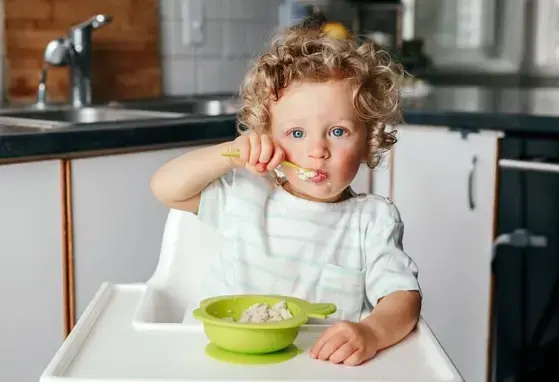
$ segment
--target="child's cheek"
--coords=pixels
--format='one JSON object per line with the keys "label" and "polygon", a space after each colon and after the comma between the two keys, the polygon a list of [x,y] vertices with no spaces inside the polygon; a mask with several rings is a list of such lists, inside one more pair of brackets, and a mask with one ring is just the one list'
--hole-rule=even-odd
{"label": "child's cheek", "polygon": [[362,161],[362,155],[354,150],[341,150],[336,157],[337,157],[336,166],[336,170],[340,175],[344,181],[348,180],[352,180],[356,174]]}
{"label": "child's cheek", "polygon": [[296,152],[296,150],[292,149],[294,148],[284,144],[280,141],[276,141],[275,143],[282,149],[285,155],[285,160],[290,161],[295,163],[299,163],[301,161]]}
{"label": "child's cheek", "polygon": [[343,149],[339,149],[335,156],[337,164],[337,167],[344,168],[350,168],[359,167],[362,160],[363,155],[359,151],[354,148],[345,148]]}

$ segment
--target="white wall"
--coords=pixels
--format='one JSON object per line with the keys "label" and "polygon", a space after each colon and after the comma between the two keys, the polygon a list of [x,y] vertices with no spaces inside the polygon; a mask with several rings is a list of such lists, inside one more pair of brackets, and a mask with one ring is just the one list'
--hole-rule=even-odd
{"label": "white wall", "polygon": [[[160,0],[161,26],[161,42],[163,81],[163,92],[168,95],[178,95],[223,92],[236,92],[252,58],[261,51],[275,30],[278,18],[277,14],[278,6],[283,0]],[[187,2],[201,4],[204,16],[203,27],[204,42],[194,46],[183,43],[183,2]]]}

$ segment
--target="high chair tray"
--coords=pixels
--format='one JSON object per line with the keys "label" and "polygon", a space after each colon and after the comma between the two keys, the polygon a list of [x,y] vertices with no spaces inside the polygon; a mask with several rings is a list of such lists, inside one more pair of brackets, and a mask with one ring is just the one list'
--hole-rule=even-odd
{"label": "high chair tray", "polygon": [[118,285],[104,283],[41,377],[40,382],[56,382],[60,381],[87,382],[99,381],[107,382],[226,381],[412,381],[463,381],[459,374],[434,337],[425,322],[421,321],[416,330],[402,342],[380,353],[372,361],[357,367],[349,367],[312,359],[307,353],[326,325],[313,325],[303,327],[295,343],[303,352],[289,361],[271,365],[236,365],[214,360],[206,355],[204,349],[208,342],[200,324],[187,324],[179,331],[166,330],[158,331],[135,328],[132,323],[139,302],[147,287],[142,284]]}

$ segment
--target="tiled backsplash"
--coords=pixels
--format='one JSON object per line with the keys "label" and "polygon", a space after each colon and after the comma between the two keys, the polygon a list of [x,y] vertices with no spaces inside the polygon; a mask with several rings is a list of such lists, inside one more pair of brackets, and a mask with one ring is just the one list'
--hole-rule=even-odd
{"label": "tiled backsplash", "polygon": [[[284,0],[159,0],[160,4],[161,51],[163,91],[169,95],[180,95],[238,91],[242,79],[254,57],[262,51],[265,44],[273,34],[278,24],[278,7]],[[183,2],[198,2],[202,7],[204,16],[203,29],[204,38],[203,43],[196,45],[183,44],[183,15],[182,8]],[[4,57],[4,37],[0,35],[0,74]],[[3,11],[3,0],[0,0],[0,9]],[[0,12],[0,22],[3,17],[3,12]],[[0,75],[0,86],[2,82],[2,76]]]}
{"label": "tiled backsplash", "polygon": [[[278,7],[283,0],[159,0],[161,16],[161,45],[163,80],[163,91],[169,95],[177,95],[222,92],[236,92],[253,58],[262,51],[266,43],[275,31],[278,21]],[[202,6],[203,18],[203,42],[197,45],[183,44],[183,5],[190,2],[189,10],[194,2]]]}

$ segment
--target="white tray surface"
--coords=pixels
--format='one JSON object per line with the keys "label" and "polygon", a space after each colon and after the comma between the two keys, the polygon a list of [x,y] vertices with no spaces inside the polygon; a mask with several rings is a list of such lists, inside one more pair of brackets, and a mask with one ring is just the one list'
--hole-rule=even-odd
{"label": "white tray surface", "polygon": [[235,365],[214,360],[205,355],[204,349],[208,342],[200,325],[182,325],[180,330],[143,330],[133,327],[132,321],[139,302],[146,289],[144,285],[120,285],[104,284],[67,340],[54,358],[42,377],[41,382],[59,381],[88,382],[96,381],[111,382],[218,381],[425,381],[462,381],[454,367],[446,358],[425,323],[421,322],[417,330],[399,344],[380,353],[371,361],[358,367],[351,367],[315,360],[308,355],[308,351],[319,335],[328,326],[316,325],[304,326],[295,344],[305,352],[291,360],[273,365]]}

